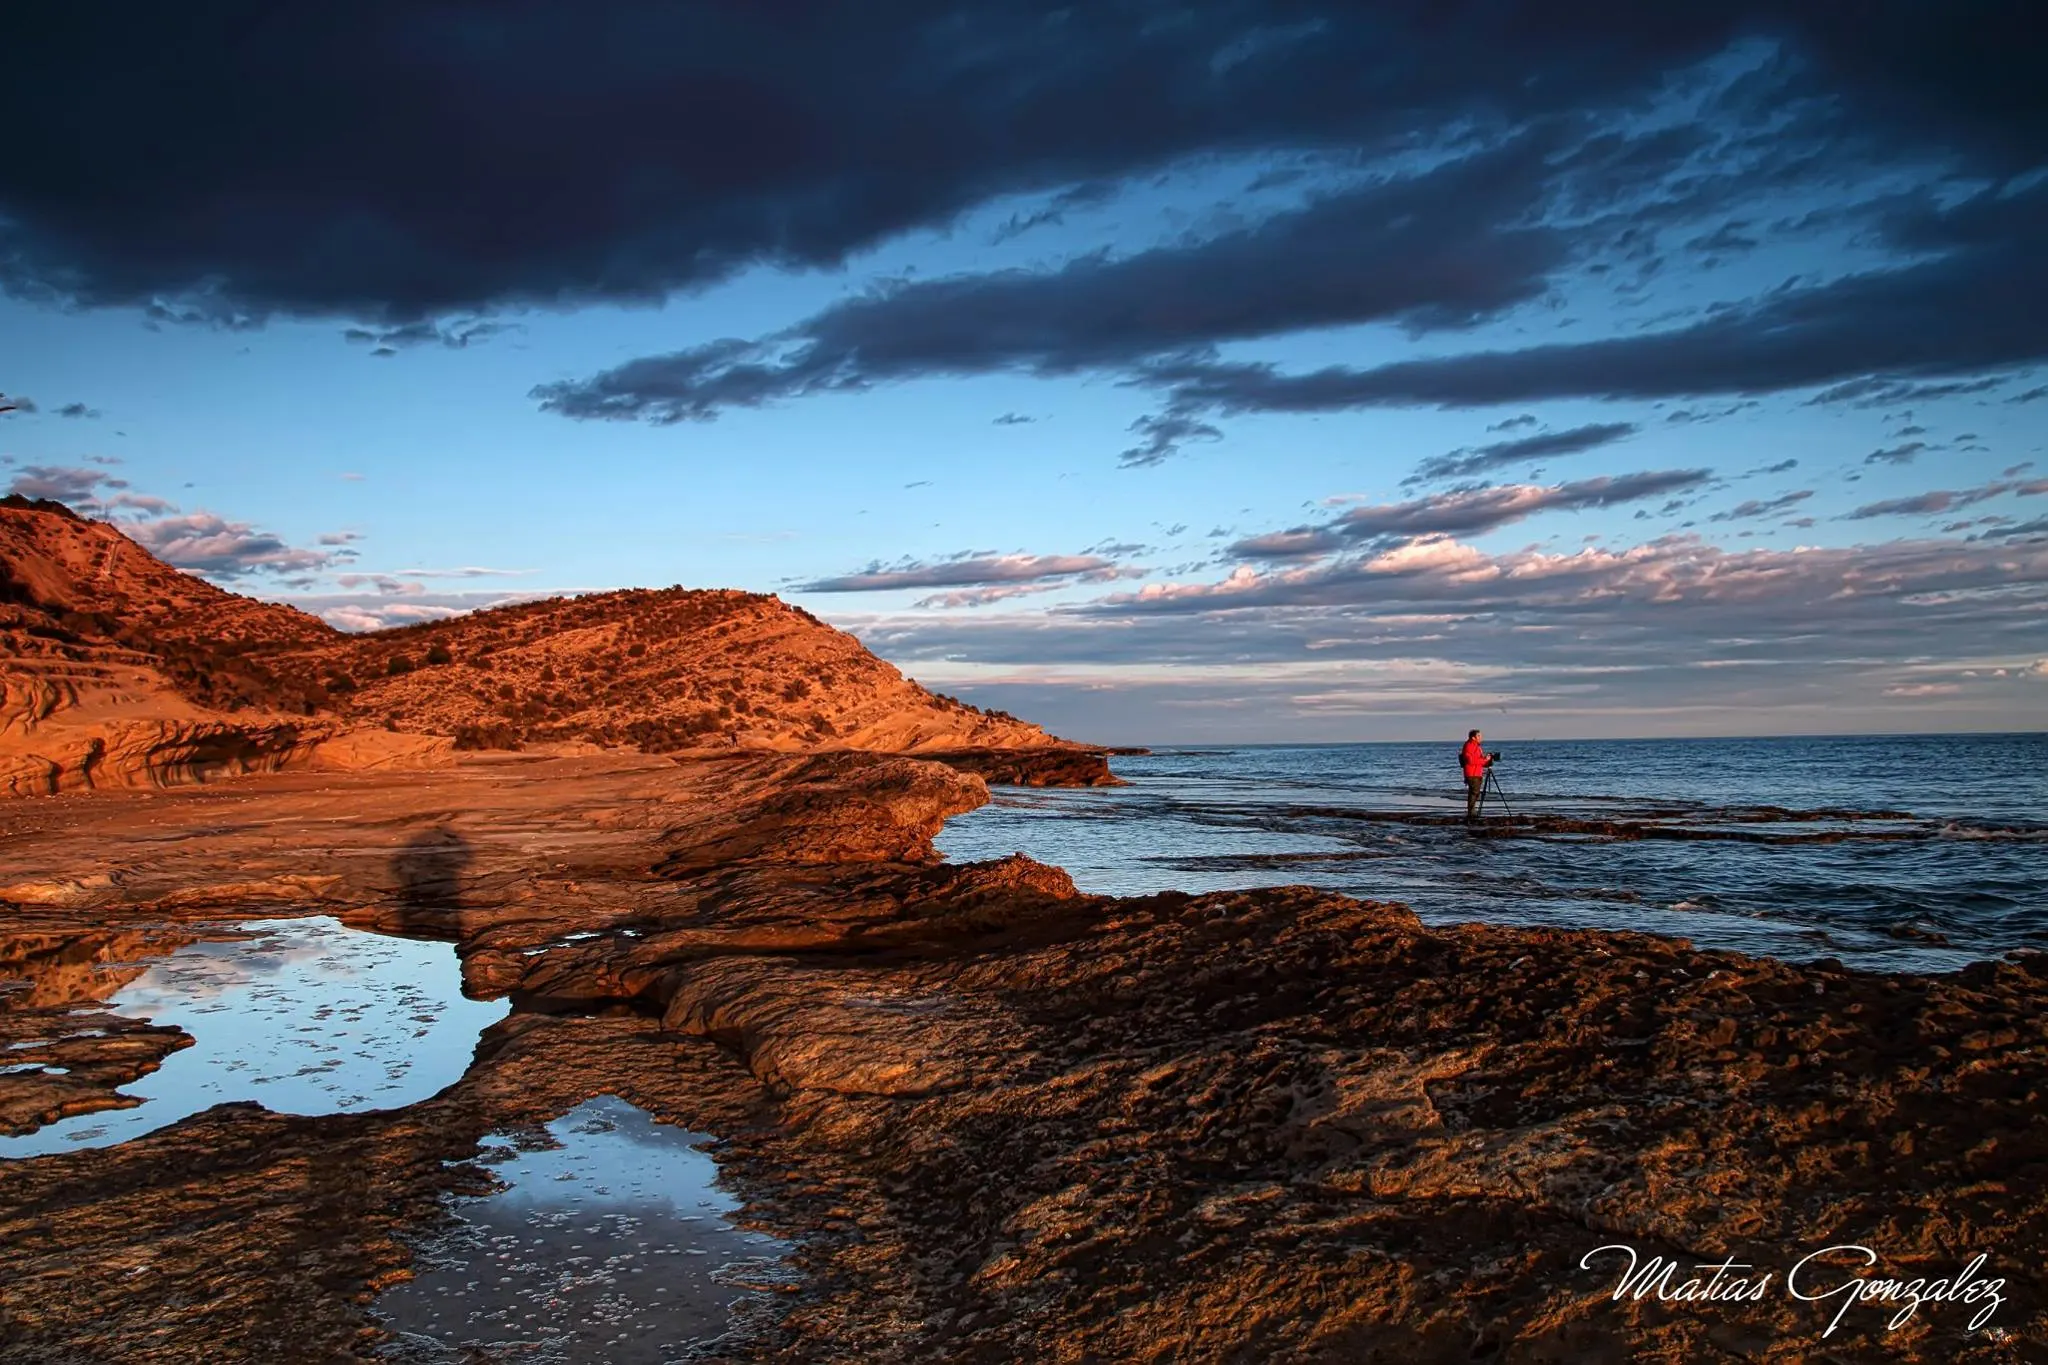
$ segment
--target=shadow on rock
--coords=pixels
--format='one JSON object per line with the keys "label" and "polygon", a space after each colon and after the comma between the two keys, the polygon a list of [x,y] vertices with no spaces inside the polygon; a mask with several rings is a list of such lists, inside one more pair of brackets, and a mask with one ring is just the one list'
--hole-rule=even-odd
{"label": "shadow on rock", "polygon": [[411,838],[392,855],[391,868],[396,887],[397,918],[391,927],[399,932],[441,936],[457,926],[450,922],[463,909],[464,878],[475,857],[467,840],[444,822]]}

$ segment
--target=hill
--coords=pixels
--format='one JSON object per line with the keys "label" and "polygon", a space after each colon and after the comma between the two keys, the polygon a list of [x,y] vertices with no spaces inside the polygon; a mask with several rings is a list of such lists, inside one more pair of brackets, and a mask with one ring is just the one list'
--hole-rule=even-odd
{"label": "hill", "polygon": [[24,795],[81,786],[177,783],[321,758],[343,765],[419,761],[448,749],[528,748],[580,743],[664,753],[854,750],[932,755],[1006,780],[1109,781],[1098,750],[1061,741],[1034,725],[927,691],[844,633],[771,596],[724,590],[629,590],[511,605],[456,618],[361,635],[346,634],[299,610],[234,594],[163,563],[111,525],[80,517],[59,503],[0,498],[0,791]]}
{"label": "hill", "polygon": [[865,649],[858,640],[769,595],[674,588],[610,592],[507,606],[447,620],[337,640],[279,656],[278,665],[301,688],[325,687],[337,712],[398,729],[453,735],[466,747],[497,747],[576,740],[661,752],[742,749],[785,751],[825,748],[904,752],[966,747],[1008,749],[1057,743],[1038,727],[929,692]]}

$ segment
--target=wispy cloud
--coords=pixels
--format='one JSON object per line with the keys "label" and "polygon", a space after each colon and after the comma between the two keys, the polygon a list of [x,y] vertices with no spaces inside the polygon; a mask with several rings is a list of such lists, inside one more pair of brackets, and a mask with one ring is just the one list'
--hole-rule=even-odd
{"label": "wispy cloud", "polygon": [[1137,572],[1101,555],[1037,555],[1017,554],[970,554],[934,561],[905,560],[889,565],[874,562],[863,571],[795,585],[793,591],[812,593],[872,592],[905,589],[969,587],[1060,582],[1105,582]]}
{"label": "wispy cloud", "polygon": [[1931,448],[1927,442],[1913,440],[1874,450],[1864,457],[1863,463],[1868,464],[1882,463],[1896,465],[1910,464],[1923,452]]}
{"label": "wispy cloud", "polygon": [[1792,509],[1814,496],[1812,490],[1799,490],[1772,498],[1747,500],[1729,509],[1711,516],[1710,521],[1721,522],[1756,519],[1774,515]]}
{"label": "wispy cloud", "polygon": [[2048,479],[2023,482],[2001,479],[1971,489],[1953,490],[1933,490],[1913,496],[1882,500],[1863,505],[1844,515],[1845,519],[1858,520],[1901,515],[1937,515],[1973,505],[2006,495],[2033,496],[2048,492]]}
{"label": "wispy cloud", "polygon": [[1554,485],[1508,485],[1451,491],[1397,503],[1357,507],[1330,522],[1246,538],[1232,545],[1228,553],[1250,559],[1302,557],[1358,542],[1394,543],[1426,536],[1483,534],[1545,512],[1616,506],[1700,487],[1712,479],[1709,470],[1669,470],[1600,477]]}
{"label": "wispy cloud", "polygon": [[446,349],[463,350],[508,331],[524,330],[522,324],[493,319],[471,317],[420,320],[383,328],[353,327],[343,330],[343,339],[351,343],[372,346],[372,355],[389,356],[403,349],[425,346],[438,346]]}
{"label": "wispy cloud", "polygon": [[1453,478],[1468,478],[1508,466],[1546,457],[1582,453],[1623,440],[1639,431],[1635,422],[1615,422],[1589,425],[1492,443],[1473,449],[1460,450],[1427,459],[1403,483],[1407,485]]}

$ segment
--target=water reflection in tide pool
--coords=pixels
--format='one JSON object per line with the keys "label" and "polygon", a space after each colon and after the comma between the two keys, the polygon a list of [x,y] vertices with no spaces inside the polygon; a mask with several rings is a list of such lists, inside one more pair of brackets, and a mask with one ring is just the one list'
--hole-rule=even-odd
{"label": "water reflection in tide pool", "polygon": [[103,1005],[115,1013],[182,1028],[196,1043],[167,1057],[160,1068],[121,1089],[144,1102],[137,1107],[78,1115],[18,1137],[0,1138],[0,1158],[18,1158],[127,1141],[223,1102],[254,1100],[275,1112],[312,1115],[401,1107],[427,1098],[459,1079],[472,1060],[479,1032],[506,1015],[508,1003],[471,1001],[461,994],[460,968],[451,945],[352,930],[327,916],[250,923],[243,938],[189,944],[157,961]]}
{"label": "water reflection in tide pool", "polygon": [[600,1095],[545,1128],[487,1139],[482,1158],[506,1188],[492,1195],[455,1201],[456,1228],[421,1248],[415,1278],[386,1291],[375,1308],[398,1338],[388,1355],[409,1362],[454,1362],[482,1358],[526,1362],[608,1362],[612,1365],[657,1365],[682,1359],[730,1330],[737,1307],[793,1280],[782,1260],[789,1244],[732,1225],[737,1200],[716,1188],[717,1164],[696,1148],[707,1136],[666,1125],[622,1099]]}

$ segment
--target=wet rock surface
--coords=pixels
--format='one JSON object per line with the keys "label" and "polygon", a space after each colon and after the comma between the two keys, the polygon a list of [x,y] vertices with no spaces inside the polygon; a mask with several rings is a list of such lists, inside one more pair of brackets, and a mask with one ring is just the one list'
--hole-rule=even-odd
{"label": "wet rock surface", "polygon": [[[715,1153],[752,1226],[792,1241],[797,1288],[720,1356],[787,1360],[1254,1359],[1359,1361],[2039,1360],[2048,1323],[2040,1266],[2048,1259],[2048,957],[1979,964],[1950,977],[1887,977],[1745,958],[1632,934],[1421,925],[1406,909],[1297,888],[1117,900],[1077,894],[1063,872],[1020,858],[957,866],[931,860],[931,832],[986,797],[981,779],[937,764],[838,755],[678,763],[638,758],[472,760],[405,780],[283,774],[217,790],[39,802],[1,841],[0,938],[179,931],[182,922],[306,912],[456,943],[469,993],[514,1001],[455,1087],[401,1110],[297,1119],[229,1105],[118,1147],[0,1165],[0,1360],[367,1359],[392,1344],[371,1309],[461,1194],[482,1194],[489,1134],[553,1120],[601,1092],[723,1141]],[[1790,1298],[1784,1275],[1805,1254],[1845,1242],[1875,1248],[1888,1276],[1951,1276],[1982,1251],[2004,1297],[1986,1331],[1963,1330],[1975,1308],[1932,1302],[1888,1332],[1897,1305],[1840,1306]],[[1613,1242],[1692,1263],[1749,1262],[1775,1277],[1756,1303],[1613,1302],[1614,1269],[1579,1261]]]}
{"label": "wet rock surface", "polygon": [[1087,787],[1123,785],[1110,769],[1108,757],[1118,751],[1077,746],[1028,749],[971,749],[930,751],[919,755],[980,776],[993,785]]}

